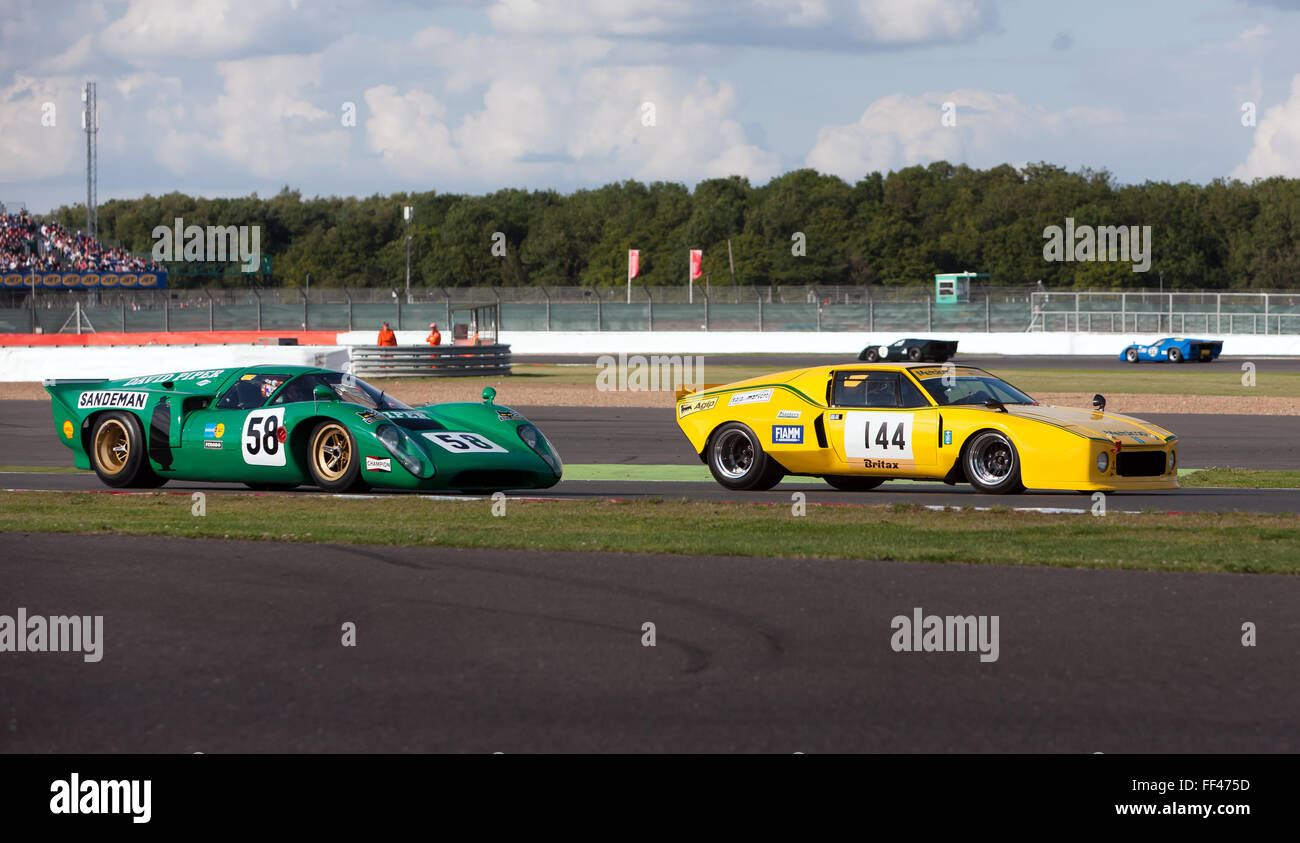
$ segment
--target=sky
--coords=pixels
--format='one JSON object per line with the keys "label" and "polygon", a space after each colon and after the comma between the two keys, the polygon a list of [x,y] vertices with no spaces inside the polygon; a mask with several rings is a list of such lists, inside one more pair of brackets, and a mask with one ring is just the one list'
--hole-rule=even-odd
{"label": "sky", "polygon": [[386,194],[405,191],[483,193],[502,188],[573,190],[628,179],[687,183],[739,173],[759,185],[786,171],[808,166],[854,182],[868,173],[943,160],[979,167],[1044,161],[1071,169],[1108,169],[1122,183],[1300,175],[1300,0],[1097,0],[1084,4],[1049,0],[351,0],[0,0],[0,202],[40,212],[85,200],[86,137],[81,124],[81,90],[88,79],[98,83],[99,201],[178,191],[203,196],[272,195],[287,185],[309,196]]}

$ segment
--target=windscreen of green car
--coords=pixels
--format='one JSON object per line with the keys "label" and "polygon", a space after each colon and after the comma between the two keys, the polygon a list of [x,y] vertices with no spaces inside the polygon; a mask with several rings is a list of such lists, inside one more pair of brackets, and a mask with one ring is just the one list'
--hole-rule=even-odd
{"label": "windscreen of green car", "polygon": [[272,401],[272,405],[314,400],[314,389],[320,385],[328,386],[338,397],[340,401],[356,404],[368,410],[381,411],[392,411],[413,410],[410,406],[386,394],[381,390],[361,380],[343,373],[310,373],[299,376],[286,385]]}
{"label": "windscreen of green car", "polygon": [[920,380],[921,384],[938,405],[966,405],[973,404],[982,405],[991,400],[996,400],[1004,404],[1035,404],[1034,399],[1007,383],[991,375],[954,375],[946,379],[942,376],[928,377]]}

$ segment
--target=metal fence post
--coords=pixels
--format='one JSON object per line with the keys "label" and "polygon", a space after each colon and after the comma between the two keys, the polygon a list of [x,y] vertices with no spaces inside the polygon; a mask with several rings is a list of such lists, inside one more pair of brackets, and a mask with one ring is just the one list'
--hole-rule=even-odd
{"label": "metal fence post", "polygon": [[761,333],[764,329],[763,308],[763,303],[761,291],[758,296],[758,328]]}
{"label": "metal fence post", "polygon": [[215,308],[215,302],[214,298],[209,290],[204,290],[209,299],[209,332],[214,332],[215,328],[215,322],[214,318]]}
{"label": "metal fence post", "polygon": [[1269,317],[1270,295],[1266,293],[1264,294],[1265,306],[1265,330],[1264,332],[1266,336],[1269,332],[1268,325]]}
{"label": "metal fence post", "polygon": [[602,308],[603,302],[600,295],[598,287],[593,287],[593,292],[596,299],[596,313],[597,331],[603,331],[603,319]]}
{"label": "metal fence post", "polygon": [[642,284],[642,290],[646,293],[648,301],[648,330],[653,331],[653,299],[648,289],[649,288]]}
{"label": "metal fence post", "polygon": [[867,294],[867,299],[869,314],[869,331],[874,332],[874,306],[873,297],[869,288]]}
{"label": "metal fence post", "polygon": [[349,291],[344,290],[347,305],[347,328],[350,333],[353,329],[353,312],[352,299]]}
{"label": "metal fence post", "polygon": [[300,291],[303,296],[303,330],[305,331],[310,330],[309,313],[309,299],[306,291]]}
{"label": "metal fence post", "polygon": [[986,306],[985,333],[991,333],[991,294],[986,293]]}
{"label": "metal fence post", "polygon": [[121,330],[124,334],[126,331],[126,316],[127,308],[125,295],[121,300]]}
{"label": "metal fence post", "polygon": [[1216,332],[1221,333],[1221,303],[1222,293],[1216,293]]}
{"label": "metal fence post", "polygon": [[817,332],[821,332],[822,328],[822,307],[820,299],[815,303],[816,307],[816,328]]}
{"label": "metal fence post", "polygon": [[161,293],[164,301],[164,332],[170,332],[170,296],[166,293]]}
{"label": "metal fence post", "polygon": [[928,293],[926,297],[927,315],[927,332],[932,331],[932,302],[931,297]]}
{"label": "metal fence post", "polygon": [[402,296],[395,296],[396,306],[396,311],[395,328],[398,330],[402,330]]}
{"label": "metal fence post", "polygon": [[709,329],[709,297],[706,287],[704,306],[704,329],[707,333]]}
{"label": "metal fence post", "polygon": [[256,299],[257,313],[257,330],[262,331],[262,300],[260,294],[255,290],[252,291]]}
{"label": "metal fence post", "polygon": [[543,294],[546,300],[545,305],[545,328],[548,332],[552,330],[551,323],[551,298],[544,285],[539,285],[539,288]]}

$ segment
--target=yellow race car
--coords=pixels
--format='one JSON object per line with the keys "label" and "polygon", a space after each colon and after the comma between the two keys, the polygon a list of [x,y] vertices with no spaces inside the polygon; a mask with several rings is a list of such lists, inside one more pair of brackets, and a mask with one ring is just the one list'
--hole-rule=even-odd
{"label": "yellow race car", "polygon": [[769,490],[787,475],[818,476],[839,490],[869,490],[890,479],[940,480],[949,484],[966,482],[985,493],[1017,493],[1027,488],[1086,492],[1178,489],[1176,436],[1158,425],[1105,411],[1105,398],[1095,395],[1092,410],[1046,406],[983,369],[949,364],[855,364],[794,370],[680,394],[676,411],[677,423],[720,485],[735,490]]}

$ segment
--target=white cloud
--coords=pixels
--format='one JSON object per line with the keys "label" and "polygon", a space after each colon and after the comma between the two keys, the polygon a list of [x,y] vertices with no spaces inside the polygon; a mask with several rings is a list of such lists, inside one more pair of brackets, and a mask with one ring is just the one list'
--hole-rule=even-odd
{"label": "white cloud", "polygon": [[[692,180],[738,173],[762,180],[776,173],[776,158],[748,142],[735,114],[737,98],[731,86],[702,79],[691,81],[673,69],[658,67],[589,67],[566,81],[535,66],[526,77],[495,78],[486,89],[480,108],[466,115],[454,128],[443,121],[444,109],[434,98],[415,89],[401,92],[391,86],[372,87],[364,94],[370,113],[366,121],[367,144],[392,171],[406,175],[514,184],[563,181],[594,183],[621,178]],[[643,125],[643,103],[654,105],[654,126]]]}
{"label": "white cloud", "polygon": [[[806,165],[853,181],[872,171],[886,171],[939,160],[984,167],[1004,163],[1022,163],[1029,160],[1055,160],[1056,145],[1064,138],[1090,134],[1120,120],[1120,115],[1111,109],[1083,107],[1052,111],[1041,106],[1023,103],[1013,94],[968,89],[942,93],[928,93],[918,96],[895,94],[872,102],[856,123],[823,127],[806,159]],[[956,125],[947,126],[942,123],[944,103],[955,104]]]}
{"label": "white cloud", "polygon": [[1300,177],[1300,74],[1292,78],[1290,97],[1285,102],[1267,109],[1262,113],[1254,130],[1253,143],[1245,161],[1232,170],[1231,176],[1246,181],[1274,176]]}
{"label": "white cloud", "polygon": [[498,32],[582,34],[621,38],[667,39],[683,43],[731,43],[821,49],[885,47],[966,40],[992,28],[997,20],[996,6],[989,0],[819,0],[713,0],[699,3],[688,0],[496,0],[487,14]]}
{"label": "white cloud", "polygon": [[[313,101],[321,76],[322,56],[276,56],[218,63],[224,86],[214,102],[194,101],[182,105],[183,119],[174,119],[158,143],[158,161],[177,173],[221,165],[268,179],[281,179],[332,170],[347,158],[350,141],[340,120],[341,112],[322,108]],[[155,111],[163,121],[174,113],[174,105],[158,104]]]}
{"label": "white cloud", "polygon": [[[9,184],[57,176],[74,170],[83,159],[85,136],[81,131],[80,82],[70,78],[48,77],[38,79],[18,74],[11,85],[0,89],[0,180]],[[43,125],[48,103],[53,105],[53,125]],[[9,194],[0,198],[4,200],[27,200],[26,196]]]}

